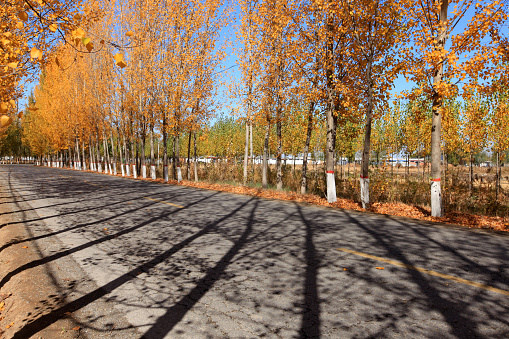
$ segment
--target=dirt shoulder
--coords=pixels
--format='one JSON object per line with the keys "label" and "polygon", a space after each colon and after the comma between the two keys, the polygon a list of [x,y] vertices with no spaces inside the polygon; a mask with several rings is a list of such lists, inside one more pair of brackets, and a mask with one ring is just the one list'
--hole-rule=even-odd
{"label": "dirt shoulder", "polygon": [[[13,196],[5,187],[0,187],[0,275],[2,279],[0,291],[0,338],[17,338],[17,332],[27,324],[61,306],[64,301],[64,296],[60,294],[59,289],[45,265],[38,265],[31,268],[29,264],[42,258],[35,243],[27,240],[30,236],[25,225],[22,221],[21,213],[16,202],[20,197]],[[79,327],[69,314],[69,316],[58,320],[35,334],[30,338],[60,338],[64,339],[81,337]]]}

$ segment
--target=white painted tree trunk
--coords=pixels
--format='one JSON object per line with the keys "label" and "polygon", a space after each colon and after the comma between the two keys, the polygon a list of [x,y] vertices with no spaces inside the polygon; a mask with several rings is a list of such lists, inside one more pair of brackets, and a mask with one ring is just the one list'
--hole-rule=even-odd
{"label": "white painted tree trunk", "polygon": [[367,208],[368,205],[369,207],[369,178],[365,178],[361,177],[360,180],[360,186],[361,200],[362,206],[363,208]]}
{"label": "white painted tree trunk", "polygon": [[124,165],[122,162],[120,168],[121,166],[121,174],[123,178],[125,176],[125,172]]}
{"label": "white painted tree trunk", "polygon": [[137,178],[136,163],[134,163],[132,164],[132,168],[133,178],[137,179],[135,178]]}
{"label": "white painted tree trunk", "polygon": [[153,163],[151,166],[151,178],[152,180],[156,180],[156,167]]}
{"label": "white painted tree trunk", "polygon": [[179,165],[177,168],[177,174],[178,182],[180,183],[182,181],[182,177],[181,168]]}
{"label": "white painted tree trunk", "polygon": [[329,203],[333,203],[333,202],[337,201],[336,192],[335,180],[334,173],[333,171],[327,171],[326,175],[327,179],[327,199]]}
{"label": "white painted tree trunk", "polygon": [[435,179],[435,180],[431,182],[431,198],[432,216],[437,216],[439,217],[443,215],[442,207],[442,203],[441,184],[440,179]]}
{"label": "white painted tree trunk", "polygon": [[142,166],[142,177],[144,180],[147,176],[146,166],[144,163]]}

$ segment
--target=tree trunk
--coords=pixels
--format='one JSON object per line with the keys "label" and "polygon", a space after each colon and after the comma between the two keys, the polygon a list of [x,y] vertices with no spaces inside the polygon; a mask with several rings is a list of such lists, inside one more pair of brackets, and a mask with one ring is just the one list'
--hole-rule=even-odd
{"label": "tree trunk", "polygon": [[153,125],[151,125],[150,136],[150,166],[151,178],[152,180],[156,180],[156,169],[154,155],[154,129]]}
{"label": "tree trunk", "polygon": [[162,126],[163,132],[162,130],[163,138],[163,178],[164,182],[168,182],[169,178],[168,173],[168,147],[167,122],[166,115],[167,114],[163,113],[163,128]]}
{"label": "tree trunk", "polygon": [[105,173],[109,173],[112,174],[110,159],[109,153],[109,149],[108,140],[105,135],[104,133],[103,136],[103,145],[104,149],[105,165]]}
{"label": "tree trunk", "polygon": [[469,191],[471,194],[473,187],[473,157],[471,151],[470,153],[470,158],[469,175]]}
{"label": "tree trunk", "polygon": [[131,143],[131,152],[132,170],[132,174],[133,178],[137,179],[136,157],[137,150],[136,149],[136,144],[135,140],[132,140]]}
{"label": "tree trunk", "polygon": [[177,178],[177,181],[180,183],[182,181],[182,177],[180,159],[179,139],[179,134],[178,131],[174,139],[175,143],[174,150],[175,148],[175,164],[177,172],[176,174]]}
{"label": "tree trunk", "polygon": [[245,186],[247,185],[248,175],[248,162],[249,142],[249,117],[246,121],[245,130],[245,147],[244,152],[243,173],[243,185]]}
{"label": "tree trunk", "polygon": [[140,153],[141,151],[141,171],[142,177],[144,180],[147,176],[146,164],[145,147],[146,137],[145,133],[142,133],[141,136],[140,144],[141,148]]}
{"label": "tree trunk", "polygon": [[[439,86],[443,79],[443,63],[439,63],[433,77],[432,111],[431,151],[431,213],[433,217],[443,217],[443,212],[441,186],[441,117],[442,97],[435,89]],[[448,0],[442,0],[439,19],[441,26],[438,36],[438,41],[435,49],[440,51],[444,47],[446,38],[447,30],[446,26],[448,5]]]}
{"label": "tree trunk", "polygon": [[500,158],[500,154],[497,150],[496,159],[496,199],[498,202],[498,197],[500,193],[501,183],[501,173]]}
{"label": "tree trunk", "polygon": [[[119,149],[121,164],[121,170],[122,176],[129,176],[129,162],[127,154],[127,148],[125,138],[123,135],[122,140],[122,144],[121,146],[119,142]],[[119,133],[119,137],[120,139],[120,135]]]}
{"label": "tree trunk", "polygon": [[89,141],[89,148],[90,166],[90,170],[92,171],[96,171],[96,166],[95,162],[94,149],[92,139],[90,136]]}
{"label": "tree trunk", "polygon": [[[277,145],[276,158],[276,173],[277,171],[276,187],[278,191],[281,191],[283,187],[282,176],[282,126],[281,107],[278,107],[278,118],[276,124]],[[280,105],[278,102],[278,106]]]}
{"label": "tree trunk", "polygon": [[326,162],[325,163],[326,167],[327,189],[327,201],[330,203],[337,202],[334,171],[335,159],[335,149],[336,127],[336,118],[334,115],[333,103],[329,102],[327,106],[326,114],[327,130]]}
{"label": "tree trunk", "polygon": [[97,167],[97,172],[101,173],[102,171],[102,163],[100,151],[99,142],[99,138],[97,135],[95,145],[96,149]]}
{"label": "tree trunk", "polygon": [[263,154],[262,175],[262,188],[266,188],[268,187],[267,178],[268,156],[269,137],[270,135],[270,121],[267,121],[266,131],[265,134],[264,141]]}
{"label": "tree trunk", "polygon": [[86,170],[86,166],[85,149],[85,145],[83,139],[81,141],[81,159],[78,151],[79,170],[83,170],[84,171]]}
{"label": "tree trunk", "polygon": [[192,132],[190,129],[189,134],[188,143],[187,162],[187,180],[190,181],[191,179],[191,170],[190,166],[191,152],[191,144]]}
{"label": "tree trunk", "polygon": [[76,137],[75,148],[76,146],[75,161],[75,169],[80,170],[81,170],[81,165],[80,152],[78,139]]}
{"label": "tree trunk", "polygon": [[113,133],[112,131],[110,134],[111,145],[112,149],[112,159],[113,165],[112,163],[113,171],[113,175],[117,175],[117,154],[114,142]]}
{"label": "tree trunk", "polygon": [[197,164],[198,166],[197,157],[197,147],[196,140],[197,142],[196,132],[193,133],[194,137],[194,162],[194,172],[195,182],[198,182],[198,175]]}
{"label": "tree trunk", "polygon": [[370,155],[371,137],[371,133],[373,114],[373,90],[372,67],[372,56],[368,60],[367,68],[368,96],[367,100],[368,100],[366,115],[364,142],[362,156],[360,180],[361,201],[363,209],[368,209],[370,204],[369,197],[369,163]]}
{"label": "tree trunk", "polygon": [[253,154],[253,126],[252,121],[249,126],[250,132],[250,148],[251,166],[251,174],[254,178],[255,164],[255,160]]}

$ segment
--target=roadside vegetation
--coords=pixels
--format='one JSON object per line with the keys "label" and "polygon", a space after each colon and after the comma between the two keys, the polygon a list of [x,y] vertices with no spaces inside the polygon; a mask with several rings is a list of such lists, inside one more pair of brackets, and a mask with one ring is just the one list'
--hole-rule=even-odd
{"label": "roadside vegetation", "polygon": [[[144,179],[212,183],[291,195],[313,196],[334,206],[342,198],[365,210],[385,210],[378,204],[404,204],[427,216],[444,220],[456,212],[501,219],[507,225],[509,200],[508,183],[509,117],[507,5],[499,1],[347,1],[243,1],[232,3],[214,0],[158,1],[75,1],[60,10],[54,1],[31,2],[15,0],[0,11],[3,28],[0,102],[1,154],[8,163],[17,158],[32,158],[37,164],[101,172]],[[38,79],[25,108],[19,106],[22,90],[21,79]],[[400,79],[408,80],[408,87],[395,93],[394,86]]]}

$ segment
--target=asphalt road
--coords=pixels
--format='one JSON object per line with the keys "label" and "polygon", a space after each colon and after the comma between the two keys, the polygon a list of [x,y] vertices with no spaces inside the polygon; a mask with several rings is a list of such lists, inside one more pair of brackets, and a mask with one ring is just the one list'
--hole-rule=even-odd
{"label": "asphalt road", "polygon": [[43,258],[18,268],[0,279],[0,287],[22,271],[45,264],[60,285],[60,292],[66,304],[31,321],[16,334],[16,338],[27,338],[66,314],[72,314],[81,325],[85,337],[142,338],[254,338],[258,337],[307,338],[425,337],[430,338],[509,338],[509,237],[497,234],[424,223],[400,218],[267,200],[244,196],[75,171],[22,165],[2,165],[0,169],[0,183],[14,192],[17,211],[23,220]]}

